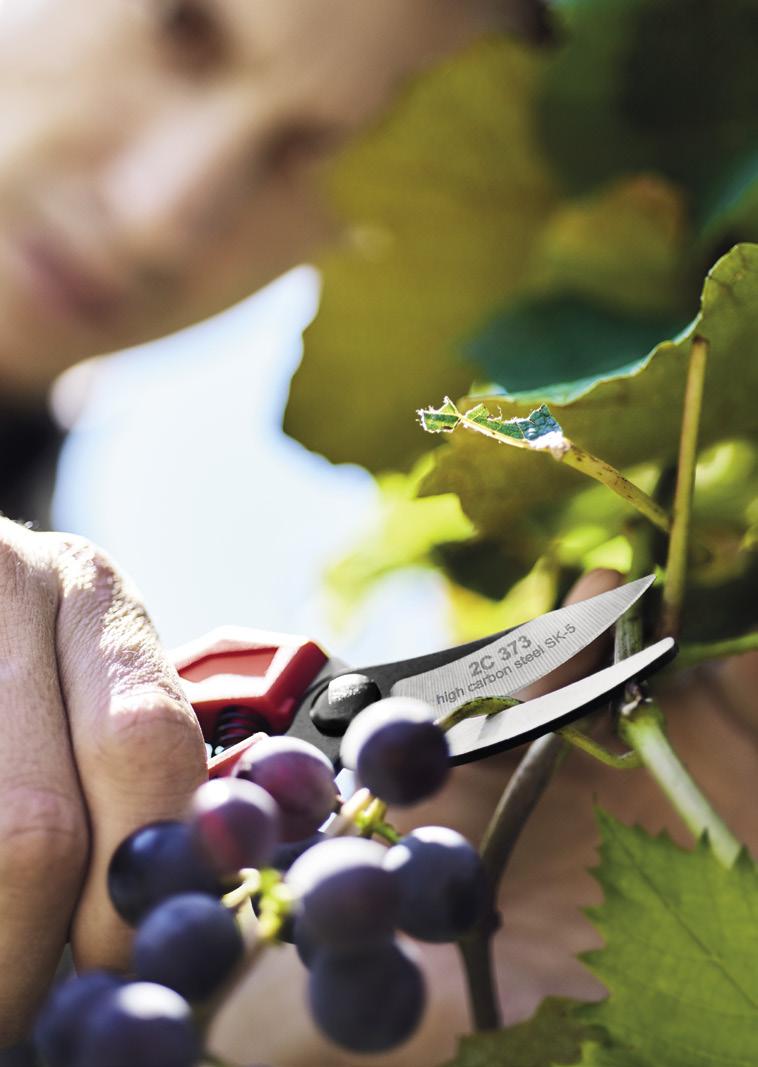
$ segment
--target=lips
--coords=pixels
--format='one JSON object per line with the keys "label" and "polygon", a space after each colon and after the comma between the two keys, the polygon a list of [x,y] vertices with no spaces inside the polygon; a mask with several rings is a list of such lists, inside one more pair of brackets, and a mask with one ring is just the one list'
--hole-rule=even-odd
{"label": "lips", "polygon": [[35,299],[43,303],[46,309],[96,325],[106,324],[114,318],[123,303],[126,294],[124,286],[108,275],[105,269],[100,269],[61,239],[39,234],[26,234],[17,241],[17,250],[20,256],[22,271]]}

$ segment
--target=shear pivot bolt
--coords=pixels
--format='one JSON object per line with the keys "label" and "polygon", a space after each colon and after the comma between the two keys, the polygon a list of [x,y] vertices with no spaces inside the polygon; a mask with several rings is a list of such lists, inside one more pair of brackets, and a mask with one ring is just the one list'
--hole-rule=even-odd
{"label": "shear pivot bolt", "polygon": [[381,699],[381,693],[376,683],[365,675],[354,673],[335,677],[329,684],[326,695],[326,701],[320,701],[311,711],[312,720],[319,730],[326,734],[337,735],[343,734],[354,717],[368,706]]}

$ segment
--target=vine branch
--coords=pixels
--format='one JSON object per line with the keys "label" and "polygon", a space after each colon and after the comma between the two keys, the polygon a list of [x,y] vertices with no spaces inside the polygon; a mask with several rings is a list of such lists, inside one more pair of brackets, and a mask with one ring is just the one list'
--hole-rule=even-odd
{"label": "vine branch", "polygon": [[659,636],[677,636],[681,623],[681,615],[685,591],[692,502],[696,466],[698,437],[708,353],[708,341],[696,336],[691,349],[685,392],[676,484],[659,630]]}
{"label": "vine branch", "polygon": [[497,929],[496,908],[497,887],[503,875],[520,834],[566,752],[567,744],[559,734],[549,734],[533,742],[520,762],[503,793],[484,834],[480,848],[487,879],[489,898],[481,920],[459,943],[466,974],[474,1026],[478,1030],[496,1029],[503,1025],[495,981],[491,949],[491,941]]}
{"label": "vine branch", "polygon": [[665,733],[663,716],[659,708],[653,702],[645,700],[620,720],[620,729],[623,737],[639,755],[642,762],[661,788],[693,835],[698,838],[707,833],[714,855],[727,868],[733,864],[742,847],[696,784],[672,747]]}

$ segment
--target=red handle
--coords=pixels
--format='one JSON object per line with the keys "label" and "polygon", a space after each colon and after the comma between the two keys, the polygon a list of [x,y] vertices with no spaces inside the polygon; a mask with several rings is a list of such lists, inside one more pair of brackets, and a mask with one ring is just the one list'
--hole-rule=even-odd
{"label": "red handle", "polygon": [[272,734],[284,734],[290,726],[305,691],[329,659],[317,645],[307,638],[226,625],[174,650],[173,659],[187,696],[197,715],[206,743],[214,744],[225,719],[237,709],[238,731],[247,736],[209,761],[209,777],[215,777],[229,773],[234,763],[251,742],[250,734],[263,730]]}

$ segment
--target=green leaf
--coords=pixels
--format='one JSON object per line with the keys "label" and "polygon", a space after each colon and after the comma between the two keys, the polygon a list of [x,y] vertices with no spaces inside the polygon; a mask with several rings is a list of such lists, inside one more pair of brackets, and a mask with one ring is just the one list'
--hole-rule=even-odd
{"label": "green leaf", "polygon": [[547,998],[540,1006],[536,1014],[527,1021],[503,1030],[466,1036],[461,1039],[458,1053],[454,1059],[446,1063],[443,1067],[547,1067],[559,1061],[569,1062],[579,1054],[582,1041],[592,1036],[601,1037],[600,1031],[575,1018],[572,1002],[559,998]]}
{"label": "green leaf", "polygon": [[[569,438],[622,471],[641,463],[654,467],[676,463],[683,392],[691,339],[698,334],[708,339],[711,346],[700,437],[702,448],[727,439],[754,439],[756,421],[754,396],[758,395],[758,361],[752,357],[758,330],[758,245],[740,245],[720,260],[711,271],[704,286],[700,314],[681,336],[658,346],[636,372],[604,381],[569,403],[551,405],[552,412]],[[584,487],[581,475],[546,456],[526,455],[522,450],[498,448],[477,433],[455,433],[435,455],[435,467],[421,485],[422,495],[453,491],[459,494],[465,511],[482,536],[523,545],[525,568],[537,557],[528,547],[532,529],[549,529],[562,508]],[[503,419],[529,417],[530,405],[503,396],[485,402],[498,405]],[[459,404],[460,410],[481,403],[481,397]]]}
{"label": "green leaf", "polygon": [[[616,1046],[602,1045],[592,1042],[587,1042],[582,1049],[583,1057],[580,1064],[575,1065],[575,1067],[643,1067],[635,1055],[621,1049]],[[560,1065],[560,1067],[568,1067],[568,1065]]]}
{"label": "green leaf", "polygon": [[652,171],[682,183],[698,196],[705,196],[724,168],[753,150],[758,134],[758,5],[752,0],[665,0],[560,0],[556,5],[565,45],[558,50],[545,79],[540,105],[540,128],[550,157],[571,190],[587,190],[619,174]]}
{"label": "green leaf", "polygon": [[646,175],[617,181],[592,196],[560,205],[546,221],[531,255],[525,297],[512,301],[485,322],[466,348],[477,366],[509,394],[531,394],[564,402],[586,390],[598,379],[627,369],[646,356],[662,337],[672,336],[687,324],[697,303],[697,280],[693,288],[687,261],[690,243],[681,191],[661,179]]}
{"label": "green leaf", "polygon": [[679,848],[665,835],[651,837],[639,827],[628,828],[603,812],[598,813],[602,837],[600,867],[594,872],[604,891],[604,903],[589,915],[607,943],[603,949],[586,954],[584,961],[609,990],[608,999],[578,1011],[584,1021],[602,1027],[611,1039],[608,1051],[585,1048],[582,1067],[609,1067],[628,1063],[638,1067],[755,1067],[758,1050],[758,869],[744,852],[730,871],[722,867],[704,841],[692,853]]}
{"label": "green leaf", "polygon": [[[374,470],[406,467],[429,445],[409,415],[432,397],[468,390],[473,368],[460,354],[461,345],[483,319],[521,286],[537,230],[555,202],[553,186],[534,143],[532,101],[544,57],[509,40],[497,38],[479,45],[422,77],[389,118],[344,153],[329,175],[328,190],[338,219],[344,219],[348,228],[341,247],[320,259],[324,294],[318,317],[306,333],[303,363],[293,379],[284,430],[336,462],[358,462]],[[349,400],[341,406],[339,419],[324,418],[323,410],[333,405],[336,390]]]}
{"label": "green leaf", "polygon": [[450,433],[459,426],[470,428],[505,443],[534,450],[565,450],[565,440],[561,427],[552,415],[548,407],[543,405],[529,413],[526,418],[520,417],[504,419],[492,414],[484,404],[478,404],[462,413],[448,397],[439,409],[430,408],[418,411],[422,427],[429,433]]}
{"label": "green leaf", "polygon": [[529,396],[565,403],[580,395],[602,378],[635,370],[663,336],[672,335],[685,324],[684,319],[667,316],[642,317],[604,309],[577,297],[564,296],[527,300],[515,303],[488,323],[469,347],[475,362],[493,382],[498,382],[506,392],[528,402]]}

